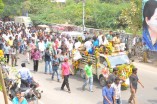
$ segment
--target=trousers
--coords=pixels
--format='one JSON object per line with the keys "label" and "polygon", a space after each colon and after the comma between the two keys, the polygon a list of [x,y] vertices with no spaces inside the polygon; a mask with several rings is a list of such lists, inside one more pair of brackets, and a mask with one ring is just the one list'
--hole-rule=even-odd
{"label": "trousers", "polygon": [[129,102],[132,102],[133,100],[133,104],[137,104],[136,95],[135,96],[136,92],[135,90],[135,92],[131,91],[131,95],[129,99]]}
{"label": "trousers", "polygon": [[64,80],[62,84],[61,89],[64,89],[65,84],[69,92],[70,91],[69,82],[68,78],[69,80],[69,75],[64,75]]}
{"label": "trousers", "polygon": [[37,73],[38,69],[38,65],[39,61],[37,60],[33,60],[34,67],[34,71],[36,71]]}

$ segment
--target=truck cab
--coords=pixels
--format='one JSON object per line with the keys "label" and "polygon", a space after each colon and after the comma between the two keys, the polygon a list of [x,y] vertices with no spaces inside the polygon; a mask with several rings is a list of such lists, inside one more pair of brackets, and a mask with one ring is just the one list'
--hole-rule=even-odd
{"label": "truck cab", "polygon": [[104,75],[103,71],[104,72],[103,70],[107,67],[108,70],[108,74],[112,73],[113,70],[111,70],[115,67],[119,68],[118,69],[118,76],[121,78],[125,79],[126,81],[124,85],[127,86],[129,85],[129,79],[128,79],[132,72],[131,73],[133,65],[129,58],[128,59],[128,55],[124,52],[119,52],[121,53],[117,53],[110,55],[106,55],[102,54],[101,53],[99,58],[100,66],[98,68],[97,75],[97,79],[98,77],[101,86],[104,86],[106,84],[106,80],[108,76],[106,74],[104,78],[104,76],[103,73]]}
{"label": "truck cab", "polygon": [[96,76],[96,77],[99,81],[101,86],[104,86],[106,83],[107,78],[108,80],[109,73],[110,75],[112,73],[112,69],[115,67],[119,68],[118,69],[118,75],[119,77],[124,79],[127,80],[126,83],[123,84],[126,88],[129,84],[128,79],[132,72],[131,73],[133,65],[132,64],[128,57],[127,53],[125,52],[119,52],[115,53],[110,54],[112,55],[104,54],[99,54],[99,56],[88,54],[81,54],[82,56],[82,58],[77,61],[74,61],[76,62],[72,64],[77,67],[73,67],[77,70],[80,70],[80,74],[82,78],[85,78],[84,66],[88,64],[87,63],[89,60],[92,61],[93,65],[93,75]]}

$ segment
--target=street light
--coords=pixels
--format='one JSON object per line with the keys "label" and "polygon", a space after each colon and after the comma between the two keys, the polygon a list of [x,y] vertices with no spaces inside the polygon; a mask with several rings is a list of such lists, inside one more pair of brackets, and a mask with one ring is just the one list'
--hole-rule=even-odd
{"label": "street light", "polygon": [[83,33],[85,30],[85,0],[83,0]]}

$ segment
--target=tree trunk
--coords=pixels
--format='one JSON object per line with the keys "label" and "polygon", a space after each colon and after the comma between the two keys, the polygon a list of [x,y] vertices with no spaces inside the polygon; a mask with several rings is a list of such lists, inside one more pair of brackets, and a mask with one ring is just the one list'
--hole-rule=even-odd
{"label": "tree trunk", "polygon": [[0,82],[2,85],[2,89],[4,98],[5,104],[8,104],[8,99],[6,91],[6,89],[3,77],[2,72],[2,67],[0,67]]}

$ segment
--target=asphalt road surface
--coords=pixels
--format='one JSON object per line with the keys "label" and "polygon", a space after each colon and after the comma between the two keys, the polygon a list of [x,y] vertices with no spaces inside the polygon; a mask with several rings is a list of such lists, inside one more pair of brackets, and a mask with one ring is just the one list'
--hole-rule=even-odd
{"label": "asphalt road surface", "polygon": [[[40,84],[40,88],[43,90],[42,97],[39,101],[39,104],[103,104],[102,101],[102,87],[99,85],[98,80],[95,79],[93,88],[94,92],[89,92],[88,88],[87,86],[85,91],[83,91],[81,90],[82,84],[83,86],[84,81],[79,75],[71,76],[70,75],[69,81],[71,90],[71,94],[66,91],[61,91],[60,88],[63,80],[60,81],[62,82],[57,82],[57,77],[55,76],[53,82],[51,79],[51,75],[45,74],[44,73],[45,62],[40,62],[39,65],[39,71],[35,73],[32,72],[34,79]],[[138,104],[157,104],[157,67],[137,62],[134,62],[135,65],[138,69],[138,74],[139,78],[145,87],[146,88],[142,88],[139,84],[137,94]],[[122,104],[128,104],[128,99],[130,95],[130,91],[129,89],[125,91],[122,91]],[[19,66],[16,68],[20,68],[20,65],[26,58],[24,55],[19,55],[20,59],[18,60],[18,64]],[[33,63],[32,60],[30,64],[27,64],[27,67],[31,70],[33,70]]]}

